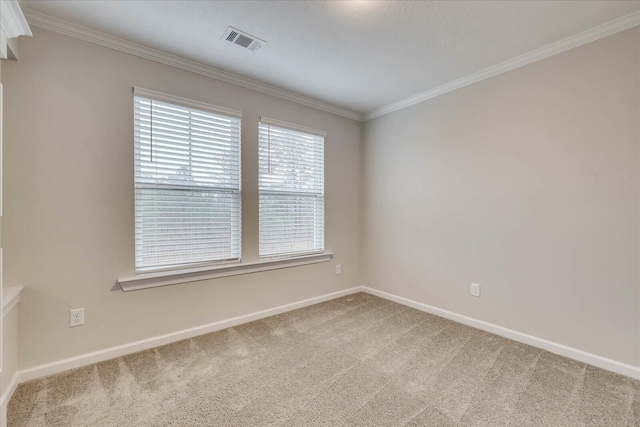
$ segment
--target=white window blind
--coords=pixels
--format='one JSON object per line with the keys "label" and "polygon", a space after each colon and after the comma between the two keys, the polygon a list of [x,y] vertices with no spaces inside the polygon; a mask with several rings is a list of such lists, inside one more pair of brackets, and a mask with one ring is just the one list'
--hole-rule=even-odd
{"label": "white window blind", "polygon": [[134,88],[135,172],[135,258],[136,272],[185,267],[208,263],[239,259],[241,251],[241,164],[240,113],[219,114],[216,108],[166,95]]}
{"label": "white window blind", "polygon": [[261,117],[259,128],[259,254],[261,258],[298,255],[324,252],[324,144],[325,136],[322,132]]}

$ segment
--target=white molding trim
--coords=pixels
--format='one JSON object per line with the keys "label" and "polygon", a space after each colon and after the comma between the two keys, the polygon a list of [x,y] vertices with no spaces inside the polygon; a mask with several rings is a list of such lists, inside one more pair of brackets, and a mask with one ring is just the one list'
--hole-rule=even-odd
{"label": "white molding trim", "polygon": [[327,262],[333,258],[334,253],[320,253],[290,258],[284,258],[255,262],[226,264],[202,267],[198,268],[140,274],[131,278],[124,278],[118,279],[118,283],[124,292],[164,286],[214,279],[218,278],[259,272],[294,267],[325,262]]}
{"label": "white molding trim", "polygon": [[250,79],[190,60],[81,26],[37,12],[25,9],[26,19],[32,25],[36,26],[143,58],[212,78],[340,116],[363,122],[400,110],[472,84],[549,57],[636,26],[640,25],[640,11],[618,18],[583,32],[511,59],[396,102],[387,105],[363,114],[274,86]]}
{"label": "white molding trim", "polygon": [[14,286],[2,288],[2,317],[6,316],[18,303],[20,300],[20,294],[24,288],[21,284],[17,286]]}
{"label": "white molding trim", "polygon": [[158,101],[161,101],[186,107],[205,111],[232,117],[241,119],[244,114],[240,111],[231,109],[181,97],[133,86],[132,91],[133,96],[137,96]]}
{"label": "white molding trim", "polygon": [[363,291],[370,294],[416,309],[501,336],[519,342],[538,348],[610,371],[636,379],[640,379],[640,367],[620,362],[570,347],[544,339],[470,317],[422,303],[372,288],[364,286]]}
{"label": "white molding trim", "polygon": [[8,39],[18,37],[22,35],[31,36],[32,34],[28,24],[17,0],[2,0],[0,3],[0,58],[7,58],[7,43]]}
{"label": "white molding trim", "polygon": [[184,330],[158,336],[81,355],[18,371],[13,376],[1,398],[2,414],[6,420],[6,407],[15,390],[20,383],[72,369],[111,359],[216,331],[316,304],[360,292],[364,292],[410,307],[501,336],[536,347],[636,379],[640,379],[640,367],[629,365],[516,331],[405,298],[365,286],[358,286],[347,289],[244,315]]}
{"label": "white molding trim", "polygon": [[29,24],[119,51],[208,77],[279,98],[357,121],[363,121],[363,114],[274,86],[218,69],[214,67],[190,60],[133,42],[49,16],[25,8],[26,18]]}
{"label": "white molding trim", "polygon": [[162,335],[73,357],[18,371],[17,384],[22,383],[30,380],[103,361],[175,342],[224,329],[283,313],[316,304],[356,293],[363,291],[363,287],[359,286],[343,290],[260,311],[188,329]]}
{"label": "white molding trim", "polygon": [[17,0],[3,0],[2,11],[0,18],[0,22],[2,26],[2,30],[8,38],[13,38],[21,36],[21,35],[32,36],[32,34],[28,24]]}
{"label": "white molding trim", "polygon": [[0,426],[5,427],[7,424],[7,409],[8,403],[15,391],[20,382],[19,379],[19,372],[14,372],[4,392],[0,397]]}
{"label": "white molding trim", "polygon": [[631,28],[640,25],[640,10],[633,13],[613,20],[562,40],[545,46],[474,73],[468,75],[396,102],[387,105],[364,114],[364,122],[411,106],[475,83],[549,57]]}
{"label": "white molding trim", "polygon": [[260,123],[266,124],[291,130],[298,131],[319,136],[323,138],[327,138],[327,132],[320,130],[304,126],[273,119],[267,117],[261,116],[259,119]]}

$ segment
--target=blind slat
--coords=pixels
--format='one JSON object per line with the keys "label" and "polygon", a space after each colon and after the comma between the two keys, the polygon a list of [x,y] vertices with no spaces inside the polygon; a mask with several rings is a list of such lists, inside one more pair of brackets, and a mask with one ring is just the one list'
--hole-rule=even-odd
{"label": "blind slat", "polygon": [[259,126],[259,251],[260,257],[267,257],[322,252],[324,248],[324,137],[294,129],[289,129],[261,122]]}
{"label": "blind slat", "polygon": [[190,266],[219,261],[239,260],[241,249],[241,170],[240,119],[134,95],[135,181],[136,208],[135,217],[136,271],[147,271]]}

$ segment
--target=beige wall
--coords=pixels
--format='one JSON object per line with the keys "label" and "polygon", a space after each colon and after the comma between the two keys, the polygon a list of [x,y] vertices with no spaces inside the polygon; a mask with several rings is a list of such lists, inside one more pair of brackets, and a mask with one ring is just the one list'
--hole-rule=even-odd
{"label": "beige wall", "polygon": [[[364,284],[411,299],[640,367],[639,200],[640,33],[635,28],[371,121],[365,124],[362,267]],[[468,295],[471,281],[482,284],[482,296],[479,300]]]}
{"label": "beige wall", "polygon": [[[2,64],[5,87],[5,215],[3,222],[6,285],[24,284],[19,317],[20,369],[204,324],[360,285],[359,244],[362,124],[357,122],[37,28],[32,38],[21,40],[19,62]],[[132,85],[243,111],[243,255],[245,262],[257,259],[257,118],[262,115],[327,131],[326,154],[326,247],[337,255],[333,262],[126,293],[111,291],[117,278],[134,275],[133,110]],[[68,326],[68,309],[85,307],[86,325],[71,330]],[[335,263],[342,264],[342,276],[335,276]]]}
{"label": "beige wall", "polygon": [[[20,62],[3,62],[5,90],[4,211],[2,244],[5,250],[5,286],[24,284],[19,313],[20,365],[22,369],[363,284],[640,367],[640,242],[639,29],[633,29],[366,123],[363,137],[360,123],[36,28],[33,38],[21,39]],[[257,119],[262,115],[329,131],[326,149],[326,193],[327,249],[336,253],[336,260],[328,263],[126,293],[111,291],[117,277],[133,276],[133,153],[132,86],[138,86],[243,111],[243,255],[246,262],[257,259]],[[68,309],[85,307],[86,326],[69,329]],[[481,299],[469,297],[470,281],[482,284]],[[334,275],[334,264],[342,264],[343,276]]]}

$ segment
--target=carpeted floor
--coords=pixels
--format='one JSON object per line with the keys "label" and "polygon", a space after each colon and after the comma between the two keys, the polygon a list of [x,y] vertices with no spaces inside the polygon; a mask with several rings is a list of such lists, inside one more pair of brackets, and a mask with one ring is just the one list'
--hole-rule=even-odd
{"label": "carpeted floor", "polygon": [[301,426],[505,426],[640,426],[640,382],[368,295],[361,293],[251,323],[22,384],[8,404],[9,426]]}

